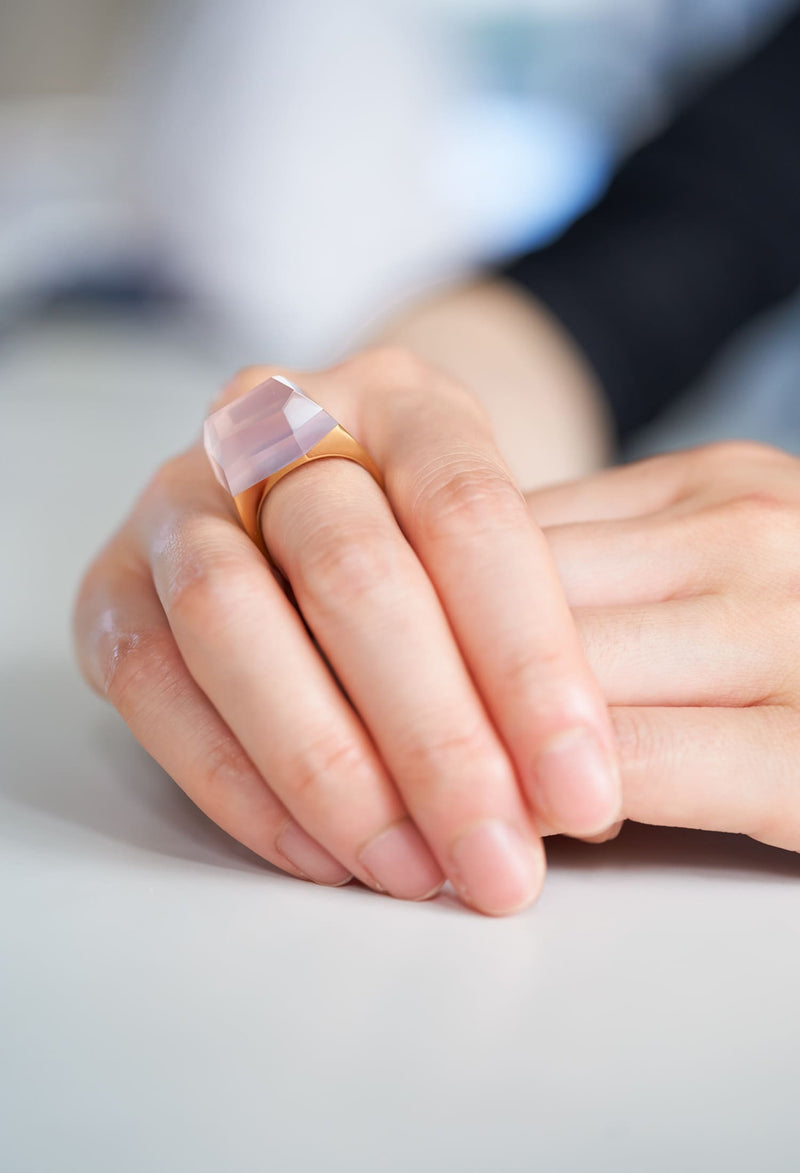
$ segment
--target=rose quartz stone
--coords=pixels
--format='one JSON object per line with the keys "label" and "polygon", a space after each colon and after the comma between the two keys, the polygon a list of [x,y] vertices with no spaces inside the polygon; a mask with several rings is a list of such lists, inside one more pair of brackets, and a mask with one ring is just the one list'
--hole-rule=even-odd
{"label": "rose quartz stone", "polygon": [[337,426],[337,421],[287,379],[276,375],[208,417],[204,426],[204,446],[217,479],[234,497],[305,454],[325,436]]}

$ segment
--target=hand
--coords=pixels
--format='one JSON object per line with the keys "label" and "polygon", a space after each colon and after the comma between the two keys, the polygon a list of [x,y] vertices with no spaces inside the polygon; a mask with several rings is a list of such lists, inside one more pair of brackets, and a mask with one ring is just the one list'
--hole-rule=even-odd
{"label": "hand", "polygon": [[782,451],[752,443],[724,443],[658,457],[529,495],[531,514],[545,530],[590,663],[611,707],[622,771],[624,816],[640,822],[745,833],[768,844],[800,851],[800,461]]}
{"label": "hand", "polygon": [[[232,502],[216,483],[199,442],[160,469],[124,523],[86,574],[75,613],[79,659],[87,680],[116,706],[141,742],[212,819],[263,857],[294,875],[336,885],[351,878],[404,898],[426,898],[448,877],[464,900],[486,913],[507,913],[535,899],[543,879],[544,856],[534,819],[576,835],[595,835],[619,816],[620,794],[608,713],[584,658],[549,552],[493,442],[486,412],[461,386],[401,350],[370,351],[323,374],[290,375],[365,445],[385,474],[386,496],[360,466],[334,458],[313,463],[283,478],[266,498],[261,524],[267,548],[292,585],[295,608],[238,522]],[[276,372],[252,367],[233,380],[223,399],[236,397]]]}

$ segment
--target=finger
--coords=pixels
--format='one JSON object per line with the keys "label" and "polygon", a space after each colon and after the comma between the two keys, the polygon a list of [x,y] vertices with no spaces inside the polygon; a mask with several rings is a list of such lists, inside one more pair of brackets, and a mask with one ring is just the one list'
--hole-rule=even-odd
{"label": "finger", "polygon": [[[386,497],[365,470],[346,460],[324,460],[286,475],[267,496],[260,516],[265,544],[288,579],[303,616],[367,726],[412,815],[447,875],[467,902],[490,914],[506,913],[530,903],[542,885],[544,861],[540,842],[535,836],[510,763],[464,667],[435,590],[399,529]],[[360,860],[380,882],[391,841],[380,838],[361,851]]]}
{"label": "finger", "polygon": [[761,496],[771,493],[782,499],[796,497],[797,461],[795,457],[771,446],[749,441],[721,441],[665,454],[606,470],[592,476],[538,490],[527,495],[530,510],[539,525],[546,527],[581,522],[643,517],[677,505],[687,498],[701,499],[705,505],[718,504],[756,489]]}
{"label": "finger", "polygon": [[87,579],[76,613],[76,636],[82,669],[90,684],[113,703],[146,751],[164,768],[194,803],[231,836],[274,865],[294,875],[320,883],[338,885],[352,879],[351,873],[296,823],[265,782],[227,726],[187,672],[157,597],[146,566],[116,559],[111,547]]}
{"label": "finger", "polygon": [[736,598],[711,595],[647,606],[576,610],[576,621],[587,656],[610,705],[714,705],[737,706],[756,704],[774,695],[776,687],[789,688],[786,679],[776,680],[776,662],[789,625],[783,623],[778,603],[756,628],[752,623],[752,604]]}
{"label": "finger", "polygon": [[611,714],[617,736],[623,780],[625,816],[639,822],[747,834],[761,841],[792,850],[800,850],[800,791],[797,778],[797,716],[795,710],[775,704],[741,709],[713,708],[611,708]]}
{"label": "finger", "polygon": [[193,677],[297,823],[356,876],[375,887],[375,879],[358,858],[364,846],[380,836],[388,838],[387,863],[377,883],[393,895],[420,900],[441,886],[443,876],[414,826],[367,733],[313,645],[298,614],[276,582],[261,554],[239,526],[232,524],[199,446],[166,466],[141,503],[136,515],[141,544],[150,560],[155,586],[183,659]]}
{"label": "finger", "polygon": [[733,516],[714,528],[714,520],[706,510],[691,515],[668,510],[645,518],[563,524],[544,530],[566,598],[571,607],[607,607],[651,603],[702,593],[722,588],[735,572],[739,582],[742,574],[743,552],[740,528],[730,525],[742,519]]}
{"label": "finger", "polygon": [[618,466],[581,479],[551,486],[527,494],[529,509],[537,524],[543,527],[561,526],[577,522],[618,520],[645,516],[659,511],[676,502],[686,490],[692,470],[690,453],[663,454],[628,465]]}
{"label": "finger", "polygon": [[594,835],[616,820],[621,798],[605,704],[583,655],[547,543],[528,515],[524,502],[498,452],[487,421],[461,389],[400,363],[382,397],[371,396],[363,419],[369,443],[385,475],[387,493],[404,532],[436,588],[461,651],[534,809],[556,828],[575,835]]}
{"label": "finger", "polygon": [[544,530],[570,605],[600,607],[653,602],[713,592],[729,594],[732,583],[738,592],[756,590],[763,594],[782,582],[786,593],[793,593],[796,540],[796,508],[788,500],[761,492],[753,492],[700,504],[695,498],[644,518],[564,524]]}

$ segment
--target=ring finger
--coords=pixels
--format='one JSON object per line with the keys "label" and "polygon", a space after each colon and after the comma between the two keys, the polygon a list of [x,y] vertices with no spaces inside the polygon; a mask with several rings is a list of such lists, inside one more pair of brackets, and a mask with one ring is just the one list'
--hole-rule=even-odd
{"label": "ring finger", "polygon": [[[363,881],[400,897],[420,899],[439,888],[443,876],[414,825],[363,727],[309,639],[300,617],[280,588],[255,546],[231,519],[201,449],[197,447],[168,464],[143,498],[135,514],[141,550],[150,560],[155,586],[181,655],[191,675],[299,826]],[[385,845],[380,875],[360,860],[364,846],[379,838]],[[282,843],[282,850],[291,858],[292,843]]]}
{"label": "ring finger", "polygon": [[[772,607],[762,600],[762,622],[756,627],[749,621],[754,609],[744,596],[706,595],[652,605],[575,610],[575,618],[586,654],[611,706],[748,706],[776,698],[776,663],[781,658],[780,649],[794,616],[785,617],[776,598]],[[780,680],[781,689],[789,690],[792,685],[786,673]]]}

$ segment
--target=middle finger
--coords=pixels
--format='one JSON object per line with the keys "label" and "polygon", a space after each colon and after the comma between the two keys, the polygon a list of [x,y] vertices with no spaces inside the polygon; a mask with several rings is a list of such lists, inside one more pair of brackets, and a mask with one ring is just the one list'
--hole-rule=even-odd
{"label": "middle finger", "polygon": [[[543,851],[516,783],[514,771],[462,661],[433,585],[398,527],[386,497],[366,471],[349,461],[328,459],[303,468],[282,479],[267,496],[260,518],[266,545],[290,583],[301,612],[370,732],[414,819],[449,878],[465,900],[486,913],[506,913],[528,904],[540,890],[544,870]],[[385,844],[378,841],[361,853],[361,863],[371,871],[380,867]]]}

